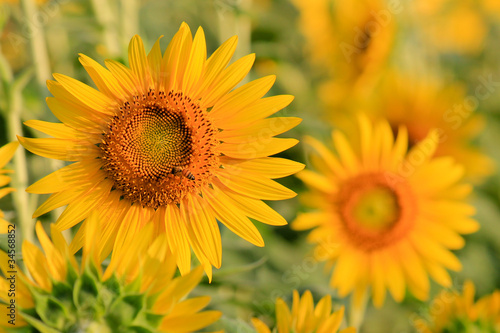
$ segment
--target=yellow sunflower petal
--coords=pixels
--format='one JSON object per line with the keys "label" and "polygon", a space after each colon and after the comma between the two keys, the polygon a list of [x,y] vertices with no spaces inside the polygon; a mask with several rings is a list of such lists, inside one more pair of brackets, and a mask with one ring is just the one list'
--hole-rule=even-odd
{"label": "yellow sunflower petal", "polygon": [[257,318],[251,318],[251,321],[257,332],[258,333],[271,333],[271,331],[267,325]]}
{"label": "yellow sunflower petal", "polygon": [[188,239],[186,237],[187,233],[185,224],[180,218],[178,208],[174,205],[167,205],[165,213],[165,225],[167,233],[167,238],[172,252],[175,254],[177,263],[182,276],[186,274],[190,271],[191,259],[191,252]]}
{"label": "yellow sunflower petal", "polygon": [[328,215],[322,212],[311,212],[309,213],[303,213],[298,216],[291,224],[292,229],[297,230],[305,230],[313,228],[320,225],[327,219],[328,219]]}
{"label": "yellow sunflower petal", "polygon": [[222,315],[222,313],[218,311],[204,311],[204,312],[192,314],[173,317],[169,316],[165,318],[162,322],[160,326],[163,329],[171,331],[187,332],[196,331],[209,325],[213,323],[219,319]]}
{"label": "yellow sunflower petal", "polygon": [[161,70],[162,55],[160,45],[160,41],[163,36],[162,34],[156,41],[151,50],[147,56],[147,60],[149,67],[149,71],[152,77],[152,79],[155,85],[154,86],[155,90],[160,88],[161,78],[162,73]]}
{"label": "yellow sunflower petal", "polygon": [[234,159],[227,157],[222,157],[220,160],[223,165],[229,165],[233,168],[240,169],[246,172],[255,173],[272,179],[285,177],[296,173],[300,171],[304,168],[304,164],[286,159],[273,157],[266,157],[248,160]]}
{"label": "yellow sunflower petal", "polygon": [[305,137],[304,142],[313,148],[317,152],[330,168],[335,175],[340,178],[344,178],[346,173],[343,167],[338,160],[323,144],[317,140],[311,137]]}
{"label": "yellow sunflower petal", "polygon": [[113,116],[115,112],[108,106],[114,105],[114,101],[102,93],[88,86],[77,80],[62,74],[54,74],[54,77],[71,96],[87,106],[91,109],[101,113]]}
{"label": "yellow sunflower petal", "polygon": [[333,137],[333,141],[342,162],[342,163],[346,170],[350,170],[351,173],[358,172],[359,168],[359,161],[356,156],[352,148],[348,142],[345,136],[339,132],[334,132]]}
{"label": "yellow sunflower petal", "polygon": [[36,227],[36,231],[38,239],[48,259],[47,263],[52,277],[59,281],[64,281],[66,277],[66,263],[65,258],[61,254],[54,246],[45,232],[42,226],[41,222],[37,222]]}
{"label": "yellow sunflower petal", "polygon": [[48,97],[46,100],[48,106],[54,115],[62,122],[66,125],[72,128],[83,132],[95,134],[101,134],[103,130],[102,124],[103,122],[102,118],[90,113],[88,110],[78,105],[53,97]]}
{"label": "yellow sunflower petal", "polygon": [[57,220],[56,225],[59,230],[65,230],[70,228],[84,219],[88,216],[90,212],[105,201],[109,195],[113,184],[107,181],[102,182],[90,188],[86,193],[81,193],[81,198],[77,201],[71,202]]}
{"label": "yellow sunflower petal", "polygon": [[320,174],[308,170],[304,170],[295,175],[310,187],[315,189],[324,193],[333,193],[338,190],[332,182],[326,177]]}
{"label": "yellow sunflower petal", "polygon": [[15,153],[19,145],[19,142],[12,142],[5,145],[0,148],[0,169],[2,168],[11,160]]}
{"label": "yellow sunflower petal", "polygon": [[178,89],[182,88],[179,85],[181,82],[191,49],[192,43],[192,35],[189,26],[183,22],[179,30],[173,38],[168,47],[163,57],[162,68],[163,72],[169,74],[164,84],[166,90]]}
{"label": "yellow sunflower petal", "polygon": [[195,35],[186,67],[186,71],[182,81],[182,91],[187,94],[192,95],[193,89],[200,78],[202,74],[203,69],[207,54],[206,48],[205,35],[203,29],[199,27]]}
{"label": "yellow sunflower petal", "polygon": [[33,218],[36,218],[50,211],[55,209],[66,205],[73,201],[83,193],[79,191],[74,191],[70,189],[64,191],[53,194],[42,204],[41,204],[33,214]]}
{"label": "yellow sunflower petal", "polygon": [[212,85],[207,91],[201,102],[202,107],[212,107],[214,104],[219,102],[221,98],[236,86],[249,72],[255,60],[255,54],[250,54],[239,59],[233,63],[219,74],[212,84]]}
{"label": "yellow sunflower petal", "polygon": [[86,157],[96,156],[97,148],[93,145],[88,144],[82,141],[74,140],[51,138],[32,139],[28,138],[18,137],[19,142],[28,150],[35,154],[45,157],[50,158],[69,161],[77,161]]}
{"label": "yellow sunflower petal", "polygon": [[276,96],[273,96],[260,99],[252,103],[240,112],[234,114],[228,115],[228,117],[223,120],[223,128],[228,129],[233,129],[244,128],[249,124],[267,117],[275,113],[288,106],[293,100],[295,96],[287,95],[280,95]]}
{"label": "yellow sunflower petal", "polygon": [[280,184],[267,178],[256,175],[246,174],[242,173],[234,174],[224,171],[218,172],[218,179],[226,186],[230,189],[236,192],[256,199],[273,200],[277,200],[288,199],[296,196],[296,193]]}
{"label": "yellow sunflower petal", "polygon": [[9,182],[10,184],[11,178],[9,176],[1,175],[0,176],[0,187],[2,187],[8,184]]}
{"label": "yellow sunflower petal", "polygon": [[116,78],[111,72],[89,57],[83,54],[79,54],[79,60],[93,81],[96,85],[99,91],[103,93],[109,97],[113,99],[122,99],[125,95],[125,91]]}
{"label": "yellow sunflower petal", "polygon": [[276,154],[283,151],[288,149],[294,146],[299,142],[295,139],[271,138],[265,142],[239,143],[240,144],[224,143],[220,144],[219,148],[221,152],[228,156],[233,158],[244,159],[252,159],[265,157]]}
{"label": "yellow sunflower petal", "polygon": [[25,125],[56,138],[67,139],[80,139],[83,137],[79,131],[77,131],[70,127],[64,124],[47,122],[38,120],[29,120],[24,123]]}
{"label": "yellow sunflower petal", "polygon": [[187,196],[187,204],[181,203],[181,210],[183,206],[185,210],[196,237],[201,246],[202,249],[213,266],[220,269],[222,252],[220,232],[216,221],[212,214],[211,209],[202,201],[200,196]]}
{"label": "yellow sunflower petal", "polygon": [[235,193],[231,191],[226,191],[228,198],[232,199],[232,203],[236,206],[247,216],[260,222],[271,225],[277,226],[286,225],[287,221],[278,213],[262,201],[260,200],[250,198],[246,196]]}
{"label": "yellow sunflower petal", "polygon": [[85,184],[89,184],[89,177],[91,180],[101,167],[101,162],[97,159],[86,161],[86,163],[76,162],[60,169],[44,177],[28,187],[26,191],[30,193],[44,194],[58,192],[66,190],[72,187]]}
{"label": "yellow sunflower petal", "polygon": [[276,303],[276,325],[278,332],[279,333],[286,333],[290,332],[291,314],[289,309],[285,302],[281,299],[279,297]]}
{"label": "yellow sunflower petal", "polygon": [[209,204],[212,208],[217,219],[232,231],[244,239],[257,246],[264,247],[264,242],[259,232],[252,223],[245,215],[241,213],[237,207],[233,205],[230,199],[228,199],[224,192],[215,187],[213,190],[208,189],[202,192],[204,197],[206,197]]}
{"label": "yellow sunflower petal", "polygon": [[135,35],[130,42],[128,51],[130,68],[140,82],[140,86],[145,92],[148,88],[150,83],[151,77],[149,71],[149,67],[147,58],[142,40],[138,35]]}
{"label": "yellow sunflower petal", "polygon": [[136,93],[137,87],[141,83],[139,83],[137,78],[129,68],[118,62],[113,60],[106,60],[105,63],[106,66],[119,83],[124,91],[126,91],[128,96],[132,96]]}
{"label": "yellow sunflower petal", "polygon": [[40,287],[48,291],[52,290],[52,284],[49,277],[50,275],[47,260],[43,254],[40,249],[33,244],[28,242],[23,242],[22,248],[23,254],[23,258],[28,268],[31,275]]}
{"label": "yellow sunflower petal", "polygon": [[211,110],[210,115],[215,118],[219,127],[224,128],[224,120],[228,115],[238,113],[252,103],[264,96],[270,89],[276,80],[276,76],[272,75],[252,81],[236,89],[225,96],[218,101]]}
{"label": "yellow sunflower petal", "polygon": [[193,93],[194,98],[198,99],[196,98],[205,94],[208,87],[212,86],[213,82],[228,64],[233,55],[236,48],[238,38],[237,36],[233,36],[223,43],[210,57],[205,63],[205,67],[203,72],[203,76],[197,88]]}

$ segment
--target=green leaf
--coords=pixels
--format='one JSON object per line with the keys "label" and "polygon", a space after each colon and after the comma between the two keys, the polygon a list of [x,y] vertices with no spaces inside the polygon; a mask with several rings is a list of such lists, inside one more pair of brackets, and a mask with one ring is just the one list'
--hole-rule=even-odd
{"label": "green leaf", "polygon": [[30,316],[26,313],[20,312],[21,313],[24,320],[39,331],[39,332],[44,333],[60,333],[60,331],[52,328],[48,326],[41,321],[35,318]]}
{"label": "green leaf", "polygon": [[74,302],[77,308],[81,311],[88,309],[94,308],[98,300],[99,294],[99,288],[97,283],[91,274],[88,274],[88,270],[85,270],[79,279],[75,283],[75,287],[73,291],[73,296]]}
{"label": "green leaf", "polygon": [[111,327],[126,326],[131,325],[134,320],[138,315],[143,308],[144,302],[144,297],[143,293],[138,295],[129,295],[116,299],[105,318]]}

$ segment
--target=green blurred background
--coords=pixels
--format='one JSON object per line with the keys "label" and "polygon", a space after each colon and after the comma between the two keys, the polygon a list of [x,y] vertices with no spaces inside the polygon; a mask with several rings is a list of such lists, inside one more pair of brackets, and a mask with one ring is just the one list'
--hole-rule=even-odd
{"label": "green blurred background", "polygon": [[[78,61],[78,53],[84,53],[101,63],[109,57],[127,63],[127,44],[133,35],[140,34],[148,50],[160,35],[164,35],[162,42],[163,49],[184,20],[194,30],[201,25],[205,31],[209,54],[233,34],[240,37],[234,60],[248,53],[256,53],[256,63],[247,81],[270,74],[277,74],[277,81],[270,94],[291,94],[296,97],[294,103],[278,114],[303,118],[302,124],[284,136],[299,138],[307,134],[325,140],[333,127],[344,128],[346,115],[358,109],[376,113],[387,104],[379,98],[398,99],[396,94],[379,94],[380,87],[394,75],[435,82],[446,88],[463,87],[462,98],[448,100],[437,92],[422,105],[432,110],[434,102],[444,105],[438,112],[443,112],[477,94],[476,90],[484,80],[491,80],[489,97],[478,99],[471,112],[483,116],[485,126],[479,129],[478,134],[467,138],[467,143],[496,162],[500,160],[500,58],[500,7],[494,0],[434,1],[355,1],[358,8],[344,12],[334,5],[341,1],[243,0],[172,1],[150,0],[79,0],[25,1],[0,1],[1,54],[0,65],[0,146],[20,135],[31,137],[38,136],[20,123],[29,119],[56,121],[44,102],[49,93],[44,83],[56,71],[93,85]],[[290,300],[293,289],[312,291],[316,302],[322,295],[331,294],[339,305],[348,305],[348,300],[336,298],[335,292],[328,287],[329,271],[312,259],[312,246],[306,243],[306,233],[298,233],[288,228],[256,224],[267,243],[265,248],[256,248],[223,228],[223,268],[215,271],[213,284],[203,283],[194,293],[212,295],[211,307],[223,311],[224,317],[221,322],[228,332],[253,332],[248,324],[251,317],[257,316],[272,324],[276,296]],[[479,295],[490,293],[500,286],[500,178],[496,170],[474,180],[475,190],[470,199],[476,209],[481,231],[466,237],[466,246],[457,253],[465,268],[453,276],[454,283],[458,288],[465,279],[473,279]],[[12,222],[28,219],[36,207],[45,197],[25,194],[23,188],[63,165],[58,161],[51,161],[23,151],[14,160],[15,173],[13,184],[19,191],[0,200],[0,208]],[[412,332],[411,315],[425,312],[428,305],[408,296],[402,304],[396,304],[390,296],[381,310],[369,306],[361,332],[366,333]],[[348,60],[341,45],[356,45],[356,28],[365,26],[363,15],[371,15],[387,10],[389,21],[380,21],[381,33],[372,33],[358,51],[362,52],[382,38],[390,38],[390,43],[379,47],[381,51],[367,62],[363,54],[353,53],[354,61]],[[305,208],[295,199],[269,203],[289,221]],[[308,164],[308,148],[300,144],[280,155]],[[298,193],[305,191],[304,185],[293,176],[280,181]],[[333,10],[317,17],[306,11],[322,1]],[[369,62],[375,63],[366,76],[360,82],[359,77]],[[463,158],[480,169],[482,165],[471,155]],[[54,222],[56,213],[42,216],[43,223]],[[32,230],[22,230],[22,237],[32,239]],[[332,31],[325,31],[322,23],[329,21]],[[433,283],[432,296],[440,290]]]}

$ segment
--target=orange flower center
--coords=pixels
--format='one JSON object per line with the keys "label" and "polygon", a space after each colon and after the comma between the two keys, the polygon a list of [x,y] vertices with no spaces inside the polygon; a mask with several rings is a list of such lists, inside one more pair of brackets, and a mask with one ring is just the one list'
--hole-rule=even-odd
{"label": "orange flower center", "polygon": [[178,204],[187,193],[195,192],[202,186],[210,182],[213,168],[219,168],[218,156],[216,149],[218,142],[215,137],[216,129],[209,118],[207,112],[180,92],[156,93],[150,90],[147,95],[137,96],[122,104],[111,121],[100,145],[105,172],[114,183],[114,188],[121,191],[123,198],[155,209],[168,204]]}
{"label": "orange flower center", "polygon": [[407,234],[414,224],[416,209],[416,200],[406,180],[399,176],[388,172],[386,173],[373,173],[360,175],[349,180],[343,184],[337,196],[339,213],[347,235],[355,245],[364,250],[369,251],[385,247],[396,242]]}

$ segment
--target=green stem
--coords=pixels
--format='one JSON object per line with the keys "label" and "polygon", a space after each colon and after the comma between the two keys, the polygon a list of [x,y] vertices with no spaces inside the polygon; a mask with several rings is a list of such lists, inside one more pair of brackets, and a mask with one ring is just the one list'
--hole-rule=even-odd
{"label": "green stem", "polygon": [[121,50],[120,45],[120,41],[118,32],[117,27],[116,16],[112,9],[110,4],[108,0],[93,0],[91,1],[97,22],[101,27],[103,31],[103,41],[106,48],[109,56],[114,57],[120,55]]}
{"label": "green stem", "polygon": [[348,317],[349,326],[355,328],[358,333],[364,320],[368,302],[369,300],[368,293],[365,293],[365,294],[360,304],[354,304],[354,295],[351,296],[349,316]]}
{"label": "green stem", "polygon": [[35,67],[36,78],[40,93],[44,97],[48,97],[48,92],[46,88],[46,80],[50,79],[51,75],[51,70],[46,44],[44,29],[43,25],[36,25],[35,23],[31,23],[38,14],[38,10],[36,5],[33,0],[21,0],[21,4],[25,19],[31,25],[31,33],[27,37],[29,38],[31,55],[33,63]]}
{"label": "green stem", "polygon": [[[8,63],[0,51],[0,73],[3,81],[6,87],[5,91],[7,126],[8,139],[11,141],[17,141],[16,135],[22,135],[22,129],[21,125],[22,119],[21,115],[22,111],[22,90],[28,81],[31,73],[28,71],[21,75],[19,80],[14,81],[12,71]],[[18,149],[15,154],[13,160],[15,171],[13,175],[12,187],[16,189],[13,195],[13,201],[16,212],[18,225],[21,231],[22,240],[27,240],[33,243],[34,235],[34,220],[30,217],[29,200],[28,194],[25,190],[28,182],[28,174],[26,157],[24,149]]]}
{"label": "green stem", "polygon": [[[22,239],[33,242],[34,238],[34,221],[29,212],[29,198],[26,189],[28,185],[28,177],[26,156],[24,149],[18,149],[13,159],[15,170],[13,185],[16,190],[13,194],[15,207],[17,212],[18,221],[21,231]],[[16,102],[14,106],[11,107],[8,117],[9,138],[13,140],[17,140],[16,135],[22,135],[21,120],[21,104]],[[13,99],[20,99],[20,96],[16,96]],[[17,91],[13,93],[17,95]]]}
{"label": "green stem", "polygon": [[[229,5],[219,5],[217,11],[219,30],[219,35],[220,43],[235,35],[238,35],[238,46],[234,55],[234,59],[238,59],[246,55],[251,53],[251,20],[247,13],[252,4],[252,0],[240,0],[236,6],[232,7]],[[246,83],[249,79],[247,76],[242,83]]]}
{"label": "green stem", "polygon": [[139,33],[139,4],[137,0],[122,0],[121,3],[122,8],[121,9],[122,13],[121,18],[121,45],[126,49],[122,50],[126,53],[127,52],[126,48],[129,42],[134,35]]}

